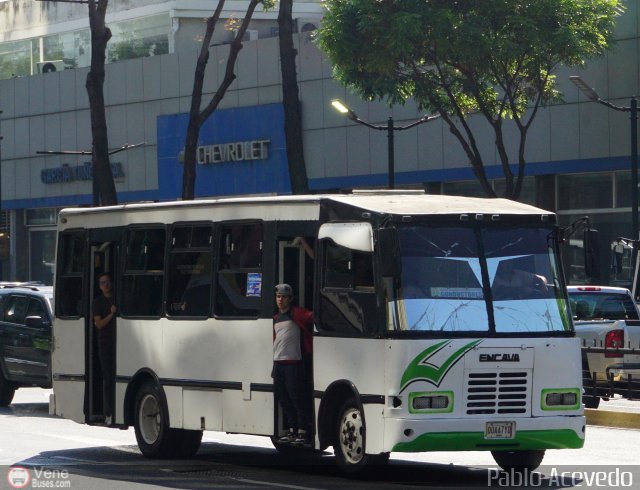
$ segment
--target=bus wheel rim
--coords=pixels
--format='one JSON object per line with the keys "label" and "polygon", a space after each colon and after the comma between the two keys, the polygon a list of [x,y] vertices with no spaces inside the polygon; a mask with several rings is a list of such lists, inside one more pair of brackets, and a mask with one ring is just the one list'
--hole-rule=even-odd
{"label": "bus wheel rim", "polygon": [[364,429],[361,416],[360,411],[355,408],[350,408],[344,412],[341,420],[339,438],[341,450],[346,462],[350,464],[358,464],[364,456],[364,444],[363,435]]}
{"label": "bus wheel rim", "polygon": [[157,398],[150,394],[146,394],[142,399],[140,405],[139,422],[141,435],[147,444],[154,444],[158,439],[160,433],[161,421],[160,407]]}

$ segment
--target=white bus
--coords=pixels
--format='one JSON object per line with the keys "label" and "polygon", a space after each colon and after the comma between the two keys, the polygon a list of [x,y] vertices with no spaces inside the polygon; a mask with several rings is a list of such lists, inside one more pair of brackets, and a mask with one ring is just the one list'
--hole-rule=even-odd
{"label": "white bus", "polygon": [[[120,205],[102,208],[64,209],[59,216],[55,302],[52,408],[57,415],[85,424],[105,424],[90,305],[98,293],[97,278],[102,271],[111,273],[119,314],[117,318],[113,427],[134,426],[140,450],[147,457],[191,456],[199,449],[203,430],[270,436],[278,450],[296,450],[277,441],[286,433],[271,377],[275,283],[292,284],[298,304],[314,311],[313,359],[307,401],[314,423],[312,448],[320,450],[333,446],[339,466],[350,472],[387,460],[390,452],[487,450],[502,468],[537,468],[547,448],[581,448],[584,441],[580,344],[574,333],[558,249],[562,234],[553,213],[508,200],[373,191],[354,194],[242,198]],[[313,259],[293,242],[303,236],[314,248]]]}

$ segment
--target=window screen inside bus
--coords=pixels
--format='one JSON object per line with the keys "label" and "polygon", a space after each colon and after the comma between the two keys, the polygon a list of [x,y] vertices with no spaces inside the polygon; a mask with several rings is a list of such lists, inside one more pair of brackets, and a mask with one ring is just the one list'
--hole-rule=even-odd
{"label": "window screen inside bus", "polygon": [[200,225],[198,226],[177,226],[172,231],[169,257],[167,299],[166,311],[168,316],[209,316],[211,300],[213,246],[213,228],[209,225]]}
{"label": "window screen inside bus", "polygon": [[262,223],[240,223],[238,224],[228,224],[221,226],[218,267],[216,276],[217,280],[215,311],[216,316],[235,317],[253,317],[258,316],[261,310],[262,288]]}
{"label": "window screen inside bus", "polygon": [[477,228],[411,226],[399,228],[402,269],[399,309],[400,329],[419,331],[444,332],[475,331],[518,332],[533,332],[562,331],[569,328],[563,302],[558,301],[559,281],[555,251],[549,228],[531,228],[497,227]]}

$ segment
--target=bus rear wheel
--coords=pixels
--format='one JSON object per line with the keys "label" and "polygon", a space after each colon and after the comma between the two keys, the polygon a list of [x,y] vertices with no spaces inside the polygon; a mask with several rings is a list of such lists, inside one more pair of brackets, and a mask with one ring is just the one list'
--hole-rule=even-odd
{"label": "bus rear wheel", "polygon": [[193,456],[199,449],[202,437],[202,431],[192,430],[174,429],[169,427],[167,414],[160,388],[154,382],[146,382],[137,393],[135,404],[135,433],[138,446],[145,457],[153,458],[188,457]]}
{"label": "bus rear wheel", "polygon": [[13,399],[15,393],[15,389],[14,385],[5,378],[0,368],[0,407],[6,407],[10,405]]}
{"label": "bus rear wheel", "polygon": [[492,455],[497,464],[505,471],[508,472],[512,470],[516,472],[532,471],[539,467],[545,455],[545,450],[524,450],[520,451],[492,451]]}
{"label": "bus rear wheel", "polygon": [[347,474],[356,474],[373,465],[381,465],[386,463],[389,458],[389,453],[385,453],[378,455],[366,454],[366,429],[364,419],[355,398],[349,398],[342,406],[338,413],[337,427],[335,436],[334,449],[338,464],[341,470]]}

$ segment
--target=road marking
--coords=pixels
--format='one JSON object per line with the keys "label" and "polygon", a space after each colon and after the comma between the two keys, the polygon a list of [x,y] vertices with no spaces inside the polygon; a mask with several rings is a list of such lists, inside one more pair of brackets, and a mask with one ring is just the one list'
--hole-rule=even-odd
{"label": "road marking", "polygon": [[48,432],[27,432],[26,434],[32,435],[38,437],[42,437],[60,439],[85,444],[89,447],[106,446],[112,446],[135,445],[136,441],[127,441],[94,437],[71,436]]}
{"label": "road marking", "polygon": [[295,489],[302,490],[324,490],[319,488],[313,487],[309,487],[277,483],[275,482],[261,481],[242,478],[229,478],[243,483],[247,483],[261,485],[269,487],[275,487]]}

